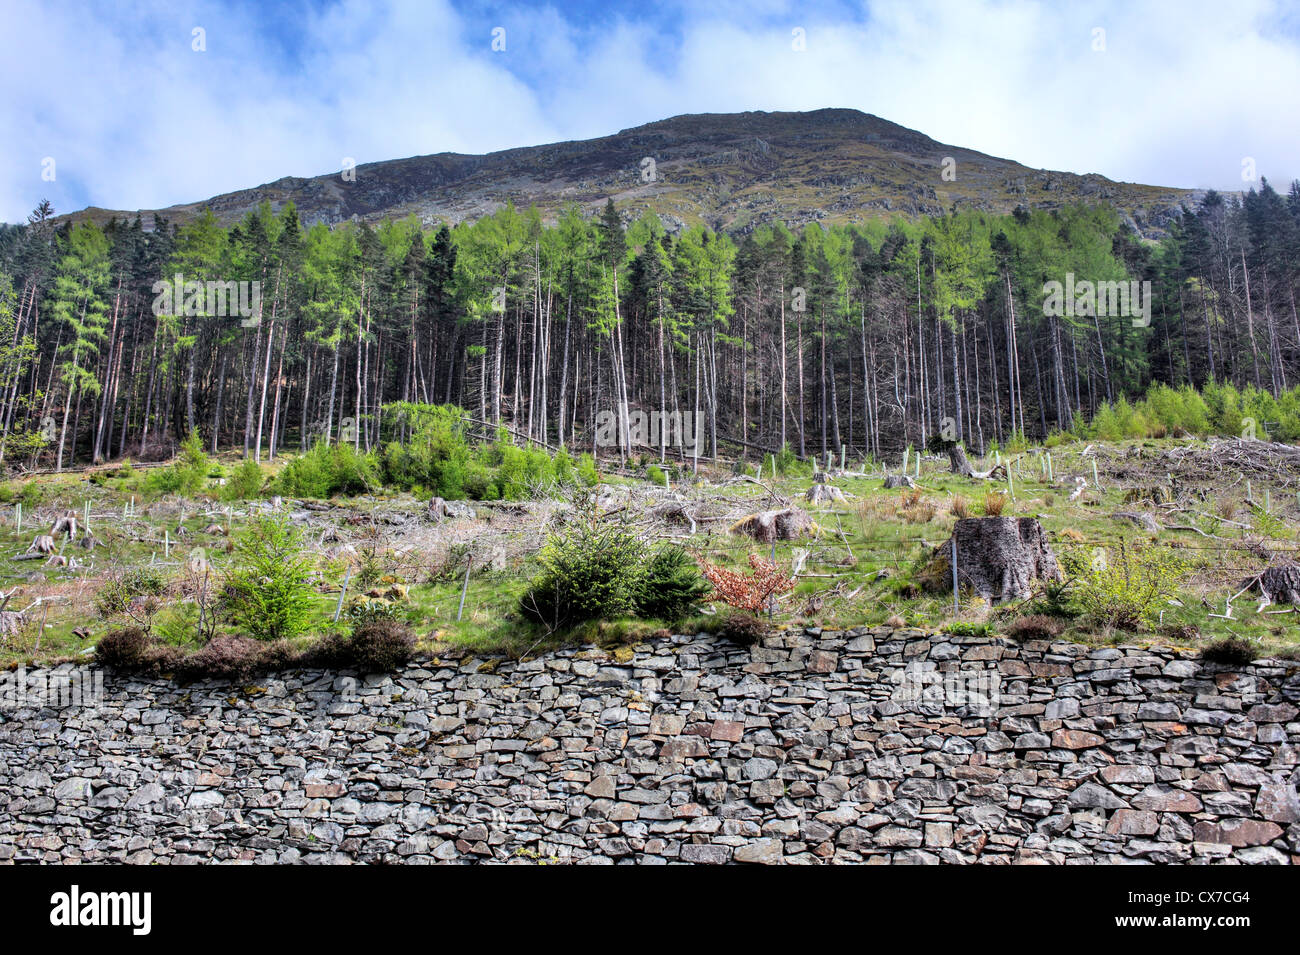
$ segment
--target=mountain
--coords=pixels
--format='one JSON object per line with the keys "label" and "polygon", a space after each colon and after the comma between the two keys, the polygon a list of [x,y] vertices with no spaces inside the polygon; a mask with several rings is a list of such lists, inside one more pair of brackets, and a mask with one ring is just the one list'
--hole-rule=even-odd
{"label": "mountain", "polygon": [[[742,233],[760,224],[779,220],[794,228],[814,220],[839,223],[938,214],[954,206],[1008,213],[1019,205],[1048,209],[1080,202],[1106,202],[1118,208],[1142,235],[1158,238],[1182,204],[1195,205],[1203,194],[1199,191],[1115,182],[1102,176],[1038,170],[968,149],[938,143],[923,134],[853,109],[824,109],[808,112],[758,112],[682,115],[594,139],[512,149],[483,155],[445,153],[360,165],[350,182],[339,172],[309,178],[287,177],[253,188],[156,211],[174,222],[186,222],[208,205],[224,224],[236,220],[266,199],[276,208],[292,199],[306,224],[356,219],[370,221],[414,214],[426,224],[479,218],[512,201],[520,208],[535,203],[548,219],[572,202],[591,212],[612,196],[620,209],[633,214],[649,208],[660,215],[670,230],[694,223]],[[68,216],[76,221],[135,215],[93,207]],[[942,177],[946,158],[956,161],[951,182]],[[148,224],[153,210],[141,210]]]}

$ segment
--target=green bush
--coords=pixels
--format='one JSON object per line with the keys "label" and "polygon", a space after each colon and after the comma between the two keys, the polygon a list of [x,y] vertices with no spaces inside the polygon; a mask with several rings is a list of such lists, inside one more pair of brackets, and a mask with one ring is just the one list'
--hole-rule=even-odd
{"label": "green bush", "polygon": [[553,468],[555,480],[562,486],[575,486],[578,482],[578,476],[573,459],[562,446],[553,458]]}
{"label": "green bush", "polygon": [[354,627],[375,622],[400,620],[405,612],[405,608],[398,604],[386,599],[362,596],[360,599],[350,602],[345,614]]}
{"label": "green bush", "polygon": [[681,548],[673,545],[664,545],[655,551],[646,563],[640,576],[634,609],[639,616],[660,619],[671,623],[686,617],[712,588],[703,577],[694,559]]}
{"label": "green bush", "polygon": [[203,625],[200,608],[193,602],[179,602],[164,609],[159,615],[151,633],[161,644],[176,647],[192,647],[204,644],[204,636],[200,631],[206,629]]}
{"label": "green bush", "polygon": [[1073,599],[1083,614],[1100,624],[1133,631],[1154,625],[1167,601],[1177,594],[1179,581],[1190,567],[1186,560],[1167,548],[1143,542],[1128,544],[1122,542],[1108,553],[1087,555],[1079,551],[1067,552],[1062,561],[1073,578],[1072,589]]}
{"label": "green bush", "polygon": [[225,604],[232,621],[245,632],[261,640],[292,638],[307,629],[317,595],[310,582],[311,560],[305,555],[302,534],[282,515],[269,515],[255,520],[235,541],[235,566],[226,581]]}
{"label": "green bush", "polygon": [[0,481],[0,504],[10,504],[21,503],[25,509],[33,508],[41,504],[45,496],[43,488],[37,480],[29,480],[24,482]]}
{"label": "green bush", "polygon": [[1188,385],[1176,390],[1160,382],[1151,387],[1141,404],[1142,414],[1149,424],[1161,426],[1167,434],[1183,433],[1202,436],[1210,433],[1210,422],[1209,409],[1204,398]]}
{"label": "green bush", "polygon": [[801,461],[787,443],[783,445],[779,452],[773,456],[776,473],[784,477],[791,476],[809,476],[813,470],[812,462]]}
{"label": "green bush", "polygon": [[1142,399],[1133,403],[1122,397],[1113,405],[1104,402],[1097,407],[1090,422],[1086,424],[1077,423],[1071,431],[1075,438],[1117,441],[1129,438],[1151,438],[1185,434],[1197,436],[1246,436],[1253,420],[1255,438],[1289,441],[1300,440],[1300,385],[1275,398],[1271,393],[1249,385],[1240,390],[1232,383],[1212,383],[1199,392],[1187,385],[1176,389],[1161,383],[1154,383]]}
{"label": "green bush", "polygon": [[600,482],[600,477],[595,460],[591,453],[582,453],[579,458],[577,468],[577,475],[580,482],[587,487],[592,487]]}
{"label": "green bush", "polygon": [[281,471],[272,485],[276,491],[287,496],[306,498],[325,499],[338,494],[362,494],[372,490],[378,482],[372,457],[359,452],[349,444],[326,444],[320,441],[307,452],[294,458]]}
{"label": "green bush", "polygon": [[585,621],[618,618],[634,612],[640,591],[640,569],[646,557],[646,545],[637,537],[621,529],[602,526],[593,518],[565,536],[551,536],[537,557],[542,569],[520,601],[520,610],[525,618],[553,629],[568,628]]}
{"label": "green bush", "polygon": [[419,487],[448,500],[523,500],[542,490],[585,483],[596,483],[594,463],[590,463],[590,481],[583,460],[575,467],[572,457],[562,449],[553,457],[541,448],[516,446],[506,431],[499,430],[493,442],[471,446],[465,434],[465,412],[457,407],[398,403],[384,406],[385,418],[399,437],[385,444],[379,456],[380,476],[385,484],[407,490]]}
{"label": "green bush", "polygon": [[262,490],[265,480],[265,475],[260,465],[251,458],[245,458],[229,477],[221,495],[228,500],[247,500],[258,496]]}
{"label": "green bush", "polygon": [[118,572],[110,570],[105,582],[95,594],[94,605],[100,619],[109,620],[128,614],[147,631],[149,627],[149,622],[159,608],[157,599],[163,595],[167,581],[162,572],[155,567],[141,566]]}
{"label": "green bush", "polygon": [[203,449],[202,441],[198,431],[194,430],[189,433],[183,442],[177,459],[168,467],[151,470],[144,479],[141,489],[144,494],[152,496],[171,494],[194,495],[206,488],[213,463]]}

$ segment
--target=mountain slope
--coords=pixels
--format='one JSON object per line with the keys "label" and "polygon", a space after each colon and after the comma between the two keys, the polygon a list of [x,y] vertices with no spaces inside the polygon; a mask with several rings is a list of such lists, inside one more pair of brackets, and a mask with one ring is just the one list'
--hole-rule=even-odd
{"label": "mountain slope", "polygon": [[[535,203],[549,219],[570,202],[591,209],[612,196],[625,211],[655,210],[671,229],[698,223],[741,233],[758,224],[780,220],[793,228],[813,220],[840,222],[941,213],[954,204],[1005,213],[1020,205],[1050,209],[1076,202],[1108,202],[1124,212],[1143,235],[1158,236],[1182,203],[1194,204],[1202,195],[1197,191],[1114,182],[1101,176],[1034,170],[1012,161],[938,143],[918,132],[852,109],[824,109],[815,111],[682,115],[595,139],[513,149],[480,156],[446,153],[360,165],[351,183],[338,172],[311,178],[290,178],[158,211],[174,222],[185,222],[208,205],[224,223],[236,220],[265,199],[275,206],[294,200],[305,223],[379,219],[414,214],[427,224],[478,218],[511,201],[521,207]],[[132,215],[93,207],[71,215],[74,220]],[[955,181],[943,181],[944,158],[955,159]],[[644,159],[654,159],[653,178]]]}

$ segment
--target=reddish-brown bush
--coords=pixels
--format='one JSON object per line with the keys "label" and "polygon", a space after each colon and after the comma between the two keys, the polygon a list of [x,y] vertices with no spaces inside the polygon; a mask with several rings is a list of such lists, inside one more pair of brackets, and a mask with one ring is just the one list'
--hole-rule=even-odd
{"label": "reddish-brown bush", "polygon": [[764,608],[770,599],[792,590],[795,584],[794,579],[786,574],[773,562],[754,553],[750,553],[748,559],[754,573],[748,575],[701,560],[701,573],[713,586],[714,590],[704,599],[724,602],[729,606],[752,613]]}
{"label": "reddish-brown bush", "polygon": [[223,635],[215,638],[201,649],[183,659],[178,668],[179,674],[190,679],[208,679],[229,680],[237,682],[249,679],[262,665],[262,644],[253,638],[234,635]]}

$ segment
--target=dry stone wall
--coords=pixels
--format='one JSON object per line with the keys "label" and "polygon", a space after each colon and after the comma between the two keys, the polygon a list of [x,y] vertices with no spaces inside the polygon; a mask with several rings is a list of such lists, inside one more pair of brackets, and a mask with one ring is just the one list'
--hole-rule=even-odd
{"label": "dry stone wall", "polygon": [[[136,863],[264,862],[887,863],[1293,863],[1300,859],[1300,665],[1267,661],[1229,670],[1172,650],[1014,642],[904,630],[812,631],[779,632],[751,649],[706,636],[676,636],[613,651],[577,647],[519,663],[474,658],[426,661],[391,678],[307,671],[279,674],[246,688],[105,676],[100,698],[59,707],[0,684],[0,862],[121,861]],[[87,674],[65,667],[25,677],[31,683]]]}

